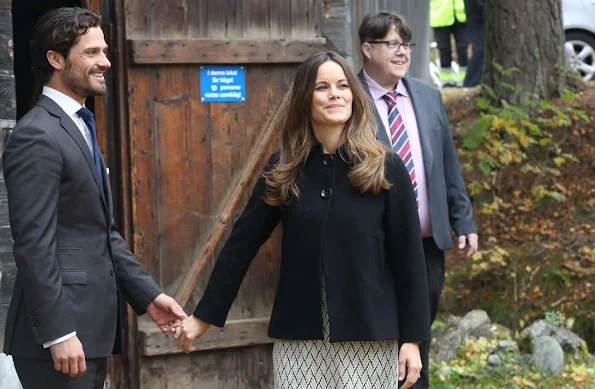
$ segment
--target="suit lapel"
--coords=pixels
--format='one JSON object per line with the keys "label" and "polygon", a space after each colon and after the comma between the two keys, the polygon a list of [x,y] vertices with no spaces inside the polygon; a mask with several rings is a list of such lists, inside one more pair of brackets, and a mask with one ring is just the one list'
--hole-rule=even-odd
{"label": "suit lapel", "polygon": [[41,94],[37,104],[41,106],[53,115],[60,118],[61,125],[64,129],[73,139],[80,149],[84,156],[99,191],[102,202],[106,211],[108,210],[104,188],[103,188],[95,167],[93,157],[85,140],[80,130],[69,116],[51,99]]}
{"label": "suit lapel", "polygon": [[423,97],[418,88],[415,87],[414,82],[411,82],[409,77],[403,78],[403,82],[409,93],[414,110],[415,113],[422,151],[425,171],[427,176],[430,173],[433,161],[433,153],[431,147],[431,129],[428,124],[427,115],[424,115],[420,106],[423,102]]}
{"label": "suit lapel", "polygon": [[384,143],[390,149],[392,149],[391,143],[381,117],[380,116],[370,92],[369,87],[365,78],[363,69],[357,74],[367,94],[370,98],[373,107],[378,129],[376,135],[377,139]]}

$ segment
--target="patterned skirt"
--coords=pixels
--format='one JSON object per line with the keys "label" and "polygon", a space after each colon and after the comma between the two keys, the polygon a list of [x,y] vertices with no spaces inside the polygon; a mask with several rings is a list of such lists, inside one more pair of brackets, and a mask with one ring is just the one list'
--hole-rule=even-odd
{"label": "patterned skirt", "polygon": [[397,340],[367,341],[329,342],[330,334],[329,314],[327,308],[324,277],[322,277],[322,305],[324,336],[324,340],[276,340],[273,347],[274,389],[398,389],[398,347]]}

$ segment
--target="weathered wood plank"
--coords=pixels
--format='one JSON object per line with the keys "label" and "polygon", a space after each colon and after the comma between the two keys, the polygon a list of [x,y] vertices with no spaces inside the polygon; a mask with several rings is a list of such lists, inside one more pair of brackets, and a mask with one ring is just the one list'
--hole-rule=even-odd
{"label": "weathered wood plank", "polygon": [[[226,28],[225,35],[224,37],[228,39],[237,39],[246,36],[244,28],[244,14],[246,11],[244,8],[244,4],[242,0],[226,0],[226,4],[224,5],[226,22],[225,24]],[[225,0],[221,0],[222,4]]]}
{"label": "weathered wood plank", "polygon": [[[233,320],[227,322],[224,328],[211,327],[207,333],[199,340],[194,343],[196,351],[238,347],[261,344],[272,343],[274,340],[267,336],[267,331],[269,322],[269,318],[259,318],[257,319]],[[139,322],[140,346],[141,354],[147,356],[151,356],[182,353],[176,346],[174,336],[170,334],[163,334],[151,321],[141,320]]]}
{"label": "weathered wood plank", "polygon": [[271,38],[271,19],[270,4],[271,0],[244,0],[244,6],[243,18],[244,28],[244,37],[247,37],[251,39],[267,39]]}
{"label": "weathered wood plank", "polygon": [[13,43],[12,38],[13,34],[12,13],[10,9],[0,9],[0,47],[2,48],[0,51],[0,72],[4,74],[14,74],[13,63]]}
{"label": "weathered wood plank", "polygon": [[9,224],[9,218],[8,201],[5,197],[4,199],[0,199],[0,226],[4,226]]}
{"label": "weathered wood plank", "polygon": [[130,54],[130,60],[135,64],[197,64],[240,63],[244,64],[253,63],[301,63],[311,55],[324,49],[326,40],[322,38],[305,39],[250,40],[224,40],[206,39],[184,40],[140,39],[129,40]]}
{"label": "weathered wood plank", "polygon": [[291,29],[291,37],[295,39],[302,38],[312,38],[320,35],[318,32],[320,9],[321,7],[320,0],[291,0],[291,17],[290,21]]}
{"label": "weathered wood plank", "polygon": [[195,38],[205,38],[209,37],[208,23],[208,11],[209,3],[211,7],[215,7],[219,6],[215,2],[209,1],[202,1],[189,1],[187,4],[188,36]]}
{"label": "weathered wood plank", "polygon": [[5,337],[4,335],[5,331],[6,319],[8,312],[9,305],[7,304],[0,304],[0,352],[2,352],[4,345],[4,341]]}
{"label": "weathered wood plank", "polygon": [[218,389],[273,389],[272,344],[219,350],[204,351],[196,353],[149,357],[142,357],[141,379],[140,383],[142,388],[160,389],[183,388]]}
{"label": "weathered wood plank", "polygon": [[12,253],[12,245],[10,245],[10,250],[3,249],[0,253],[0,350],[2,350],[4,339],[4,330],[9,304],[12,296],[12,292],[16,277],[17,270]]}
{"label": "weathered wood plank", "polygon": [[186,0],[163,0],[159,1],[144,2],[146,7],[152,9],[151,20],[151,28],[149,36],[163,38],[185,38],[188,30]]}
{"label": "weathered wood plank", "polygon": [[[12,252],[2,251],[4,252],[0,252],[0,272],[2,272],[2,275],[0,279],[0,304],[7,304],[10,302],[12,291],[16,277],[17,269]],[[0,316],[1,320],[0,321],[4,321],[5,317]]]}
{"label": "weathered wood plank", "polygon": [[16,108],[15,85],[15,80],[14,75],[0,74],[0,118],[11,119],[16,117]]}
{"label": "weathered wood plank", "polygon": [[13,246],[14,242],[12,238],[10,226],[8,225],[1,225],[0,228],[0,253],[12,253],[13,249]]}
{"label": "weathered wood plank", "polygon": [[151,16],[152,14],[152,9],[146,6],[147,2],[144,0],[127,0],[123,2],[124,4],[124,12],[126,31],[126,36],[130,39],[139,38],[149,36],[155,22]]}
{"label": "weathered wood plank", "polygon": [[134,226],[133,250],[137,258],[155,279],[160,283],[161,275],[158,251],[161,242],[158,232],[157,223],[159,219],[158,196],[157,158],[155,144],[155,124],[153,116],[153,87],[153,73],[150,68],[136,68],[130,70],[128,74],[129,86],[128,90],[130,113],[129,129],[130,133],[130,168],[132,179],[132,215]]}
{"label": "weathered wood plank", "polygon": [[162,238],[162,243],[159,248],[163,286],[169,288],[180,283],[182,276],[180,269],[189,267],[192,260],[192,253],[200,236],[200,211],[194,198],[198,196],[204,196],[197,187],[196,169],[200,167],[193,162],[196,153],[200,153],[207,148],[200,146],[200,142],[194,134],[194,127],[187,127],[193,115],[191,110],[192,89],[198,88],[198,84],[189,81],[196,81],[196,77],[190,77],[188,68],[184,66],[159,67],[154,89],[155,125],[157,154],[159,158],[158,165],[160,179],[157,184],[162,194],[159,199],[159,234]]}
{"label": "weathered wood plank", "polygon": [[217,39],[225,39],[227,32],[226,20],[227,8],[228,4],[219,2],[209,1],[207,8],[207,37]]}

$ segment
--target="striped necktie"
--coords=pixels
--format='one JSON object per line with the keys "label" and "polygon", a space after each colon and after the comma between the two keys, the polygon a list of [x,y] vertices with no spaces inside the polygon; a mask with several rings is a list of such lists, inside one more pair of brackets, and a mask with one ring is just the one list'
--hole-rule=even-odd
{"label": "striped necktie", "polygon": [[399,156],[403,161],[409,174],[415,194],[417,208],[419,209],[419,197],[414,164],[411,151],[410,143],[403,118],[397,108],[396,100],[397,96],[397,92],[388,92],[383,97],[388,106],[388,120],[390,131],[391,144],[392,148]]}

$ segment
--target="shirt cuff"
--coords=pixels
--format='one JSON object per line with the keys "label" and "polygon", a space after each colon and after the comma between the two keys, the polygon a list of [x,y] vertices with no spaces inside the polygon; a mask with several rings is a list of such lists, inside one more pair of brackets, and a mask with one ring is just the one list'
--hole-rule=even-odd
{"label": "shirt cuff", "polygon": [[46,349],[53,345],[63,342],[75,336],[76,336],[76,331],[75,331],[68,334],[54,340],[43,343],[43,348]]}

